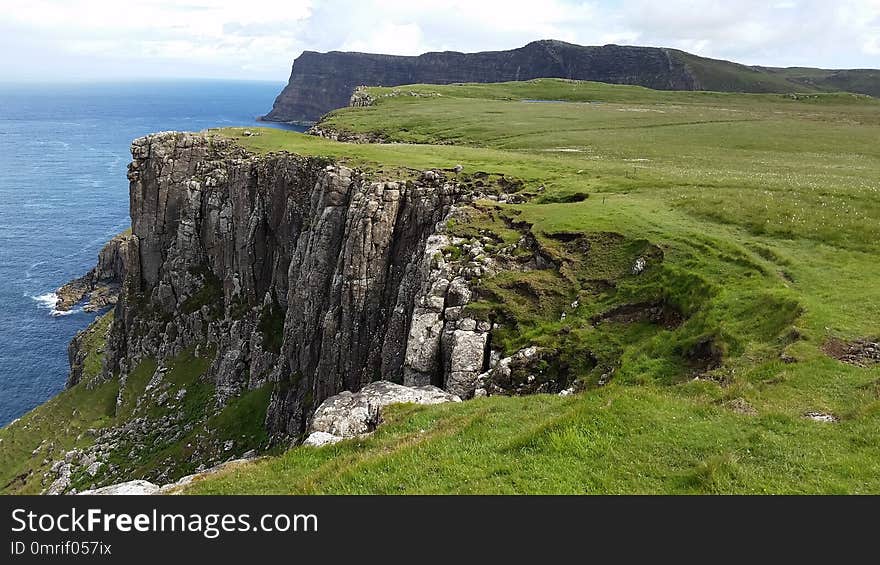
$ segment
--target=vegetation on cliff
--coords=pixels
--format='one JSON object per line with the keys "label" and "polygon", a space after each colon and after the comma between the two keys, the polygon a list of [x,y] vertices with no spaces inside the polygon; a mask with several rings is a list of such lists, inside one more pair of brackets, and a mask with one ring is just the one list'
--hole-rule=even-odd
{"label": "vegetation on cliff", "polygon": [[[563,321],[557,308],[517,309],[516,292],[488,294],[500,300],[488,308],[515,311],[519,330],[501,339],[537,342],[565,349],[568,340],[599,351],[618,348],[616,373],[610,381],[573,397],[488,398],[455,405],[401,408],[375,436],[322,448],[295,448],[279,458],[246,466],[198,483],[193,492],[878,492],[879,369],[870,356],[845,356],[827,344],[877,337],[880,299],[876,293],[880,172],[880,102],[848,94],[796,96],[670,93],[569,81],[541,80],[524,83],[367,89],[375,104],[333,112],[320,127],[355,134],[380,134],[389,145],[353,145],[269,131],[239,141],[258,152],[284,149],[381,164],[449,168],[458,163],[467,171],[504,172],[521,180],[530,202],[504,206],[504,215],[529,223],[543,243],[564,253],[563,234],[616,233],[630,241],[649,241],[663,251],[662,267],[622,281],[608,296],[566,309]],[[675,329],[657,331],[644,318],[620,316],[596,325],[596,314],[652,295],[682,309],[685,321]],[[717,342],[721,363],[696,369],[688,365],[686,351],[708,353],[706,336]],[[553,203],[569,194],[587,193],[580,202]]]}
{"label": "vegetation on cliff", "polygon": [[[278,130],[219,130],[208,133],[260,155],[283,151],[328,158],[377,176],[404,178],[431,168],[485,194],[444,225],[447,235],[461,239],[438,250],[446,262],[475,258],[472,242],[480,241],[480,252],[500,262],[539,261],[546,268],[504,269],[475,283],[468,315],[495,322],[490,346],[507,356],[530,344],[555,353],[540,370],[557,378],[562,370],[581,392],[573,395],[496,396],[429,407],[401,406],[383,414],[386,420],[372,436],[320,448],[302,447],[196,481],[186,493],[327,493],[880,492],[880,368],[875,354],[880,306],[875,283],[879,278],[880,102],[846,93],[802,96],[659,92],[640,88],[541,79],[525,83],[369,88],[372,105],[338,110],[319,125],[324,130],[387,143],[345,143]],[[39,492],[44,443],[58,453],[92,441],[86,431],[134,416],[158,416],[159,395],[146,393],[149,370],[130,372],[121,392],[118,380],[93,383],[101,347],[95,338],[80,384],[0,432],[0,475],[7,491]],[[234,451],[266,446],[262,425],[269,391],[256,388],[215,414],[202,413],[212,391],[199,388],[200,366],[191,351],[169,365],[170,384],[188,389],[174,410],[217,425],[196,429],[133,458],[141,476],[173,463],[176,473],[191,472],[188,447],[238,439],[219,430],[241,430],[248,441],[234,444]],[[261,306],[260,340],[274,350],[280,321],[275,303]],[[195,302],[200,309],[218,298],[206,291]]]}

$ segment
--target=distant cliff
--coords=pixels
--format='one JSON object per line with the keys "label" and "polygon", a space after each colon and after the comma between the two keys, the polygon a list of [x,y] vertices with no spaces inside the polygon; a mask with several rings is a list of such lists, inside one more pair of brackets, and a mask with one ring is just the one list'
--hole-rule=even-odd
{"label": "distant cliff", "polygon": [[271,111],[263,119],[267,121],[306,123],[315,122],[328,111],[348,105],[353,90],[359,85],[392,86],[417,83],[444,84],[463,82],[497,82],[543,78],[560,78],[642,86],[662,90],[708,90],[742,92],[792,92],[844,90],[873,95],[880,93],[880,73],[873,71],[820,71],[816,69],[776,69],[752,67],[730,62],[703,58],[673,49],[609,45],[598,47],[582,46],[545,39],[514,50],[476,53],[434,52],[414,57],[342,52],[319,53],[307,51],[295,60],[289,82],[277,98]]}
{"label": "distant cliff", "polygon": [[684,64],[668,50],[655,48],[610,46],[598,47],[584,47],[556,41],[539,41],[514,50],[465,54],[456,52],[427,53],[416,57],[341,52],[319,53],[307,51],[295,60],[289,83],[276,100],[273,109],[264,119],[271,121],[314,121],[330,110],[348,105],[350,94],[359,85],[393,86],[416,83],[446,84],[458,82],[498,82],[539,78],[564,78],[639,85],[658,89],[691,90],[698,86]]}

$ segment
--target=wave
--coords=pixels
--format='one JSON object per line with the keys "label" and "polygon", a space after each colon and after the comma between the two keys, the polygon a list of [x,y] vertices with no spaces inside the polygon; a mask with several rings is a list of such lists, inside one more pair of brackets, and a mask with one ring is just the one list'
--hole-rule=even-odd
{"label": "wave", "polygon": [[83,312],[82,308],[77,308],[66,311],[60,311],[53,308],[49,314],[53,317],[61,317],[79,313]]}
{"label": "wave", "polygon": [[29,297],[32,299],[42,308],[50,310],[50,315],[53,317],[57,317],[66,316],[77,313],[82,312],[82,308],[77,308],[65,311],[60,311],[55,308],[58,300],[58,296],[54,291],[40,295],[37,295]]}
{"label": "wave", "polygon": [[59,146],[66,150],[70,148],[70,144],[66,142],[59,140],[35,140],[30,142],[31,145],[43,146],[46,145],[55,146]]}
{"label": "wave", "polygon": [[26,281],[32,279],[32,274],[33,270],[42,265],[47,263],[49,261],[38,261],[30,266],[29,268],[25,270],[24,275]]}
{"label": "wave", "polygon": [[51,292],[40,295],[32,296],[30,297],[38,303],[42,307],[50,309],[54,309],[57,302],[58,296],[55,292]]}

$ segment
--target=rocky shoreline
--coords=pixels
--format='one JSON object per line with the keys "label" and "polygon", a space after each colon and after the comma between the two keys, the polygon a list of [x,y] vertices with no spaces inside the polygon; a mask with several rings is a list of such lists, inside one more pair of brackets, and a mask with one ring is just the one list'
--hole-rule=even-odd
{"label": "rocky shoreline", "polygon": [[97,265],[85,275],[67,283],[56,291],[57,299],[55,310],[61,312],[69,311],[77,305],[84,302],[83,310],[87,312],[96,312],[116,304],[125,273],[124,260],[123,258],[131,236],[127,231],[111,239],[99,252]]}

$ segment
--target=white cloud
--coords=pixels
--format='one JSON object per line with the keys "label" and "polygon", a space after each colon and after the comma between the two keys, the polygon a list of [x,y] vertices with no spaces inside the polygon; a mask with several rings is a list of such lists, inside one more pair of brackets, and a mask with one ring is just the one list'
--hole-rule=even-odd
{"label": "white cloud", "polygon": [[294,57],[304,50],[353,50],[399,54],[416,54],[431,50],[471,51],[512,48],[536,39],[554,38],[584,44],[622,43],[678,47],[701,55],[732,59],[751,64],[847,67],[880,67],[880,0],[777,0],[664,0],[546,0],[542,2],[506,0],[283,0],[29,0],[0,0],[0,50],[0,75],[9,78],[116,78],[140,76],[207,76],[285,80]]}

